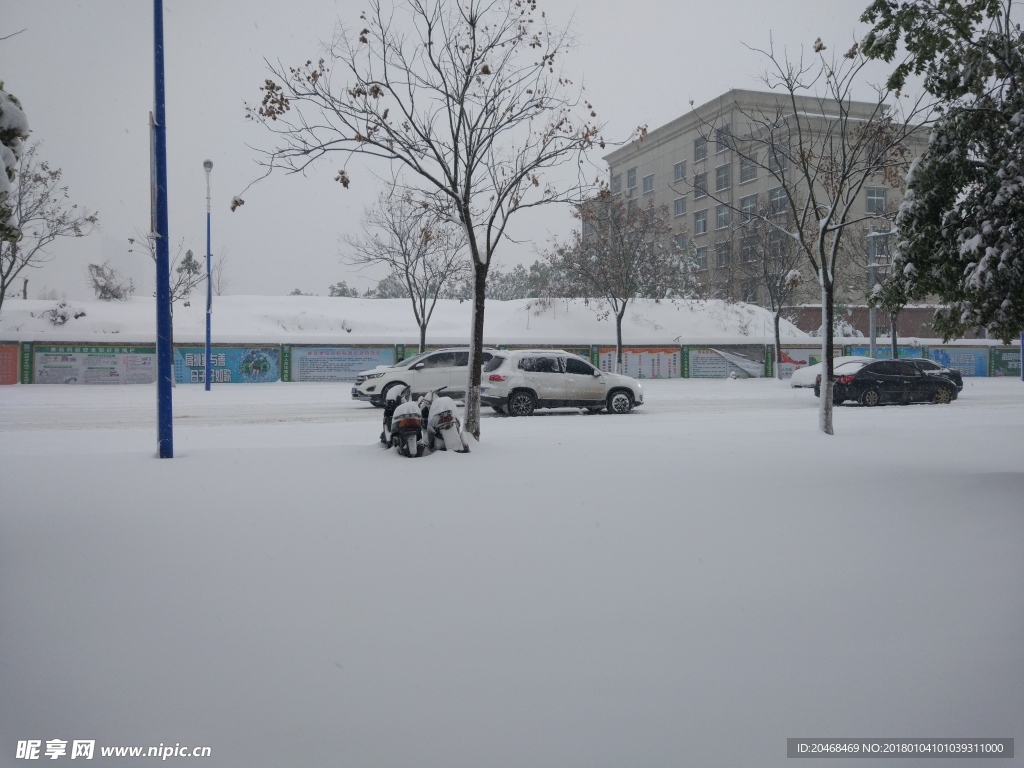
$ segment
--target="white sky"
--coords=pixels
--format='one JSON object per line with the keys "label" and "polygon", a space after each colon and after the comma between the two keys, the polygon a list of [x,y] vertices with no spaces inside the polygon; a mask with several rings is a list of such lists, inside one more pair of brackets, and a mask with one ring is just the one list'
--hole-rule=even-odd
{"label": "white sky", "polygon": [[[264,57],[292,65],[316,56],[338,20],[354,25],[365,4],[357,0],[297,0],[288,4],[254,0],[166,0],[165,11],[170,233],[174,246],[181,240],[198,256],[205,254],[205,159],[212,159],[212,252],[229,254],[229,293],[283,295],[296,288],[326,296],[328,285],[342,279],[365,289],[383,274],[355,272],[340,261],[338,235],[358,229],[359,216],[379,190],[371,170],[386,175],[386,166],[348,162],[353,183],[347,191],[331,180],[341,161],[327,163],[309,177],[277,175],[250,189],[243,209],[229,214],[229,201],[260,173],[252,146],[269,146],[270,134],[244,119],[244,102],[257,103],[266,73]],[[53,262],[28,274],[30,299],[47,287],[73,298],[88,298],[86,264],[109,259],[134,279],[142,294],[152,292],[152,262],[128,251],[127,238],[149,223],[149,154],[148,115],[153,103],[153,4],[137,0],[35,0],[4,4],[0,37],[26,30],[0,43],[0,78],[24,106],[43,157],[62,169],[74,201],[99,212],[102,229],[90,237],[57,245]],[[670,0],[552,2],[541,3],[556,23],[566,23],[573,14],[579,47],[565,62],[570,73],[579,73],[611,139],[623,139],[640,122],[656,127],[731,88],[756,88],[766,60],[743,45],[767,46],[771,32],[778,47],[807,48],[819,35],[831,49],[845,48],[866,30],[857,20],[868,0],[789,0],[772,4],[756,0],[683,4]],[[522,217],[513,234],[522,244],[508,244],[498,253],[504,269],[518,261],[532,262],[551,234],[566,235],[573,224],[567,209],[560,207]],[[882,80],[887,68],[880,66],[875,79]]]}

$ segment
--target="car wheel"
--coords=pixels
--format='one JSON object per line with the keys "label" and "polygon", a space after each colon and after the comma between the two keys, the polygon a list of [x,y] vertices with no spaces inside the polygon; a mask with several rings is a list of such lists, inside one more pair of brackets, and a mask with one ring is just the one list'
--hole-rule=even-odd
{"label": "car wheel", "polygon": [[387,400],[387,397],[390,391],[396,387],[404,388],[405,385],[399,382],[395,382],[389,384],[385,386],[380,395],[380,401],[381,405],[378,407],[383,407]]}
{"label": "car wheel", "polygon": [[536,402],[534,397],[530,392],[523,390],[515,392],[509,397],[507,407],[510,416],[528,416],[532,414],[536,407]]}
{"label": "car wheel", "polygon": [[876,389],[868,389],[861,395],[861,402],[864,406],[871,407],[877,406],[880,401],[880,395]]}
{"label": "car wheel", "polygon": [[947,387],[939,387],[933,395],[932,402],[938,404],[950,404],[953,398],[951,390]]}
{"label": "car wheel", "polygon": [[495,405],[496,406],[492,406],[492,410],[499,414],[505,414],[505,409],[504,407]]}
{"label": "car wheel", "polygon": [[621,390],[609,395],[607,401],[607,409],[609,413],[622,414],[629,413],[633,407],[633,399],[629,393]]}

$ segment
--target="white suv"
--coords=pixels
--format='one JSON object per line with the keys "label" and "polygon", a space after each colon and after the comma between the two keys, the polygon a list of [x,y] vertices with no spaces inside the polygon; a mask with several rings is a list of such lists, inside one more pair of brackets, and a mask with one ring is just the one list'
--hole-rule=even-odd
{"label": "white suv", "polygon": [[482,373],[481,402],[498,412],[516,416],[530,415],[536,408],[583,407],[595,412],[607,408],[608,412],[622,414],[643,403],[643,392],[640,383],[628,376],[602,372],[580,357],[561,350],[525,350],[507,351],[495,351],[489,363],[485,364]]}
{"label": "white suv", "polygon": [[[468,374],[469,349],[463,347],[427,351],[390,366],[380,366],[359,374],[351,391],[352,399],[366,401],[377,407],[383,407],[387,391],[396,386],[409,386],[414,397],[443,386],[447,387],[445,394],[456,399],[464,397]],[[495,350],[485,349],[481,355],[485,365],[490,362]]]}

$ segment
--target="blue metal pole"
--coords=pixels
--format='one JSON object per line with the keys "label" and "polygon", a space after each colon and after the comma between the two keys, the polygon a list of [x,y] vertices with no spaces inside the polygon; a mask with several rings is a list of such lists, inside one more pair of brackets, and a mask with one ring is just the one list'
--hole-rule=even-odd
{"label": "blue metal pole", "polygon": [[154,53],[155,99],[154,144],[156,179],[156,283],[158,434],[158,454],[160,458],[173,458],[172,399],[172,385],[171,308],[169,278],[168,206],[167,189],[166,126],[164,76],[164,50],[162,0],[154,0]]}
{"label": "blue metal pole", "polygon": [[206,264],[207,290],[206,323],[205,364],[205,390],[210,392],[212,377],[211,330],[212,300],[211,259],[211,218],[210,195],[210,175],[213,166],[212,161],[206,160],[203,165],[206,172],[207,186],[207,245]]}

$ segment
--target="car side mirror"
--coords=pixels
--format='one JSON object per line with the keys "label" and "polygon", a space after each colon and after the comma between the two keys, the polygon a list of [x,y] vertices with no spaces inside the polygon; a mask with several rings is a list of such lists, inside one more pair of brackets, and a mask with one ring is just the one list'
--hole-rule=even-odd
{"label": "car side mirror", "polygon": [[411,370],[419,370],[423,368],[424,367],[424,363],[422,361],[411,366]]}
{"label": "car side mirror", "polygon": [[592,375],[596,377],[602,376],[601,375],[601,371],[595,369]]}

